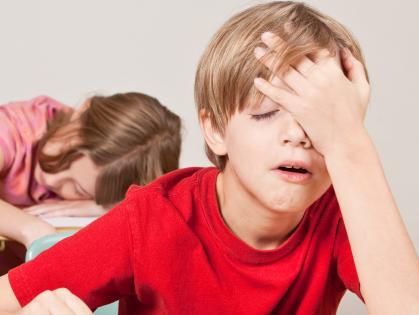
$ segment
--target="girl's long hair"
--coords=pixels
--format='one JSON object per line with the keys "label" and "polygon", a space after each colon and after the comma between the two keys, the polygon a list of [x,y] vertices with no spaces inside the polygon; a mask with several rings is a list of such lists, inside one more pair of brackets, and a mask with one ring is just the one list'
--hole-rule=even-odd
{"label": "girl's long hair", "polygon": [[[144,185],[161,175],[178,168],[181,145],[181,119],[165,107],[156,99],[147,95],[139,93],[124,93],[106,97],[102,96],[94,96],[88,100],[87,107],[75,120],[71,112],[60,112],[50,122],[46,133],[38,143],[37,152],[37,157],[41,167],[45,172],[56,173],[69,168],[72,162],[84,155],[89,157],[101,169],[96,181],[95,196],[96,202],[101,205],[111,205],[123,199],[128,188],[132,184]],[[56,155],[49,155],[43,152],[44,146],[49,142],[56,142],[64,143],[63,149]]]}

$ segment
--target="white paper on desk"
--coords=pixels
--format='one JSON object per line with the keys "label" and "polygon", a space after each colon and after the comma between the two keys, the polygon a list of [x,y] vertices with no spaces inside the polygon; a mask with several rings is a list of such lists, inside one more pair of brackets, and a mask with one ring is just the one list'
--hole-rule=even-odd
{"label": "white paper on desk", "polygon": [[42,219],[53,226],[57,228],[64,228],[77,227],[81,228],[86,226],[98,218],[97,216],[93,217],[71,217],[67,216],[61,217],[45,217],[41,216]]}

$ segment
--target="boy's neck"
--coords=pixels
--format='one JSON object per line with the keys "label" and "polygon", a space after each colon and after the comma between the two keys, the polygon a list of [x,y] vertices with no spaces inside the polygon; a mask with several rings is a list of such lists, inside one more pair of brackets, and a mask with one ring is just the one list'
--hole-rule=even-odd
{"label": "boy's neck", "polygon": [[251,247],[261,250],[268,250],[275,249],[287,240],[303,217],[305,209],[295,212],[291,212],[268,209],[251,195],[241,184],[237,182],[238,179],[227,169],[218,175],[216,186],[218,200],[220,211],[225,223],[234,234]]}

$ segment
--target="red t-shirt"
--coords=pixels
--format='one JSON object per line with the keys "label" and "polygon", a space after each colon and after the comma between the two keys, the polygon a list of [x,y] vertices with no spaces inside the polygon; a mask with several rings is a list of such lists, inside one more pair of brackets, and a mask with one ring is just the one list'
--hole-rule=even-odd
{"label": "red t-shirt", "polygon": [[248,246],[230,231],[221,218],[216,196],[216,179],[218,172],[215,168],[190,168],[172,172],[144,187],[131,187],[125,200],[112,210],[75,235],[61,242],[32,261],[9,272],[10,283],[20,303],[24,305],[44,290],[66,287],[82,299],[92,308],[120,299],[120,314],[293,314],[335,314],[339,302],[347,287],[361,297],[358,280],[348,240],[334,192],[332,187],[308,209],[298,227],[285,243],[273,250],[257,250]]}

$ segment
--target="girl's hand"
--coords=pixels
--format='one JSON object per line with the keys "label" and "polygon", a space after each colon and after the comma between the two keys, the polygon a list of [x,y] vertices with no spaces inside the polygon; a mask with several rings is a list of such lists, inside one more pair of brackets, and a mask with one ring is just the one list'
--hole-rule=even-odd
{"label": "girl's hand", "polygon": [[106,211],[102,206],[98,205],[92,200],[86,200],[74,201],[65,200],[61,201],[56,201],[37,205],[26,208],[24,211],[30,214],[38,216],[41,215],[45,217],[72,216],[98,216],[104,214]]}
{"label": "girl's hand", "polygon": [[[290,65],[288,70],[281,75],[277,73],[273,80],[269,82],[261,78],[255,79],[255,85],[258,90],[288,111],[301,126],[307,134],[316,150],[324,156],[332,155],[334,151],[345,149],[356,143],[356,136],[365,134],[363,122],[370,94],[370,88],[362,64],[354,58],[347,48],[340,51],[341,66],[338,58],[334,57],[326,50],[321,51],[318,56],[318,60],[314,61],[307,56],[303,57],[298,63]],[[260,60],[271,70],[275,73],[277,64],[271,55],[267,54],[265,49],[258,47],[255,51],[256,57]],[[281,39],[272,33],[263,33],[262,40],[272,51],[281,44]],[[286,84],[290,89],[277,86],[279,81]],[[342,71],[342,65],[346,74]]]}
{"label": "girl's hand", "polygon": [[68,289],[61,288],[53,291],[45,291],[36,297],[20,311],[16,315],[88,315],[92,314],[91,310],[88,307],[83,301],[69,291]]}

